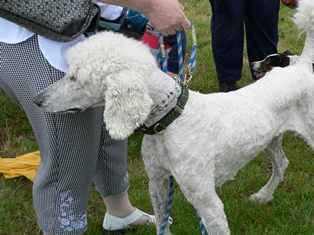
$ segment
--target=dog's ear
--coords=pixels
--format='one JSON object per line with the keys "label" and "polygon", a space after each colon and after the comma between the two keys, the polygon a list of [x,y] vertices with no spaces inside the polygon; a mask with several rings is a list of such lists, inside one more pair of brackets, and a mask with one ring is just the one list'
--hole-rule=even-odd
{"label": "dog's ear", "polygon": [[104,86],[106,87],[105,92],[105,98],[104,121],[111,137],[115,139],[124,139],[131,135],[137,127],[143,124],[149,115],[152,103],[152,100],[149,95],[149,91],[144,81],[133,75],[133,79],[128,73],[120,72],[120,73],[110,77],[111,76],[106,77]]}
{"label": "dog's ear", "polygon": [[286,56],[288,55],[279,55],[277,59],[278,59],[277,64],[274,64],[274,66],[285,67],[287,67],[289,65],[290,61],[289,57]]}

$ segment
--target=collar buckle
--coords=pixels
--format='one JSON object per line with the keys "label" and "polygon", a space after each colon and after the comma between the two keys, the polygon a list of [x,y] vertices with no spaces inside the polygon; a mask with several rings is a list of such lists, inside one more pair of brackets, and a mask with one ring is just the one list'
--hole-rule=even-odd
{"label": "collar buckle", "polygon": [[155,133],[159,133],[159,134],[164,132],[165,129],[166,128],[159,123],[156,123],[158,124],[154,125],[154,131]]}
{"label": "collar buckle", "polygon": [[[153,125],[149,127],[147,127],[144,125],[141,126],[140,129],[144,134],[147,134],[152,135],[158,133],[163,133],[167,126],[168,126],[183,112],[184,108],[189,96],[188,88],[181,83],[182,90],[177,102],[177,103],[163,118]],[[138,131],[135,132],[138,133]]]}

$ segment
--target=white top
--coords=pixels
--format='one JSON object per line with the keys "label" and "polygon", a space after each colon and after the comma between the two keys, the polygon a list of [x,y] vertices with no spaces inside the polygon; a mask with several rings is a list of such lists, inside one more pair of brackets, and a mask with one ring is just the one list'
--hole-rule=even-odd
{"label": "white top", "polygon": [[[38,41],[40,49],[47,60],[52,66],[61,71],[66,72],[68,65],[66,59],[66,52],[68,48],[85,39],[84,34],[70,41],[66,42],[60,42],[51,40],[38,35]],[[8,21],[0,17],[0,41],[5,43],[14,44],[19,43],[25,41],[36,34],[18,25]],[[121,14],[123,8],[119,6],[104,4],[97,1],[93,0],[93,2],[98,4],[101,9],[101,16],[106,19],[113,20],[117,19]]]}

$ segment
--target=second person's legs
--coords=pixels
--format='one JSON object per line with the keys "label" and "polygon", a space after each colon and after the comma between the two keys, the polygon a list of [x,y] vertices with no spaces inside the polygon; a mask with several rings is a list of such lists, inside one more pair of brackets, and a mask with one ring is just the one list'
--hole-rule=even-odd
{"label": "second person's legs", "polygon": [[232,0],[210,0],[212,11],[211,25],[212,41],[212,49],[215,62],[218,80],[220,84],[234,82],[241,78],[241,74],[243,62],[244,25],[243,24],[244,20],[244,0],[240,0],[236,1]]}

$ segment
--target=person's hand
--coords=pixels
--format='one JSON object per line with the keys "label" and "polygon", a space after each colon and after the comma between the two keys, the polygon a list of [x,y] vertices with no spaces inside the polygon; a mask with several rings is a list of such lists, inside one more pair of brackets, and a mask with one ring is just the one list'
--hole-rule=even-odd
{"label": "person's hand", "polygon": [[184,13],[184,7],[176,0],[155,0],[152,6],[149,11],[143,12],[147,16],[149,20],[156,28],[162,35],[166,36],[175,34],[176,30],[181,31],[185,29],[189,29],[191,26],[190,22],[187,18]]}
{"label": "person's hand", "polygon": [[170,77],[174,78],[179,76],[177,75],[179,74],[168,71],[167,73]]}

